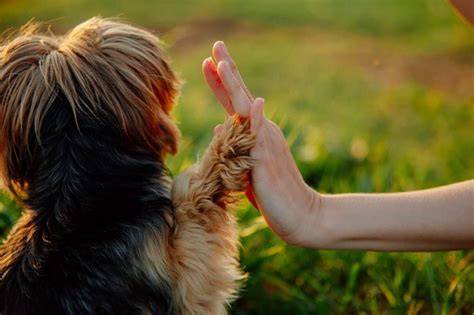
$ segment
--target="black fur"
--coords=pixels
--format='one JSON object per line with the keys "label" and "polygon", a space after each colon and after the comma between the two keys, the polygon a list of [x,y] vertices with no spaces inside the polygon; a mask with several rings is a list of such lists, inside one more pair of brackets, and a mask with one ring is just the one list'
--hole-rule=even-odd
{"label": "black fur", "polygon": [[32,133],[29,138],[31,154],[18,157],[19,174],[28,184],[23,202],[26,208],[33,210],[32,219],[24,229],[31,235],[23,248],[2,248],[3,254],[16,250],[19,256],[0,275],[0,315],[47,314],[147,314],[173,314],[173,304],[170,285],[164,278],[158,282],[141,269],[140,253],[143,249],[147,233],[157,232],[165,238],[171,227],[165,217],[173,216],[169,187],[164,184],[169,175],[160,156],[146,150],[141,144],[125,140],[115,116],[105,113],[94,116],[85,112],[80,112],[76,119],[64,96],[58,95],[43,119],[39,137]]}

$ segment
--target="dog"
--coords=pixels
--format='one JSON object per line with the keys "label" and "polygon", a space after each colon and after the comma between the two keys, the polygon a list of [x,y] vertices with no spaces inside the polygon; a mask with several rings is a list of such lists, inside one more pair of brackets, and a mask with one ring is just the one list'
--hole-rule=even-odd
{"label": "dog", "polygon": [[244,275],[238,265],[238,236],[236,220],[230,208],[238,199],[236,193],[244,190],[253,161],[249,153],[255,141],[247,120],[237,117],[227,118],[222,132],[214,138],[199,162],[173,180],[165,164],[165,156],[177,153],[180,132],[170,113],[179,93],[180,80],[170,67],[170,62],[159,39],[150,32],[120,21],[95,17],[79,25],[62,37],[41,30],[40,26],[30,23],[0,46],[0,165],[4,184],[24,208],[21,216],[0,248],[0,315],[45,314],[225,314],[228,304],[235,298]]}

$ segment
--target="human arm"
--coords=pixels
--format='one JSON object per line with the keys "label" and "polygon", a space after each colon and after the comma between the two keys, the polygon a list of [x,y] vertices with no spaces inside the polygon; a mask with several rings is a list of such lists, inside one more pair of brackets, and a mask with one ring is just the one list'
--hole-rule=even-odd
{"label": "human arm", "polygon": [[423,251],[474,248],[474,202],[473,198],[474,180],[434,189],[401,193],[375,194],[352,194],[330,195],[320,194],[306,185],[293,159],[280,128],[263,116],[263,101],[253,101],[235,65],[222,42],[217,42],[212,50],[217,66],[213,60],[207,59],[203,65],[203,71],[207,81],[224,108],[230,113],[249,107],[251,124],[256,134],[256,145],[251,152],[251,156],[256,159],[256,164],[252,171],[252,185],[247,195],[260,210],[272,230],[284,240],[291,244],[308,247],[330,249],[365,249],[385,251]]}
{"label": "human arm", "polygon": [[474,180],[444,186],[430,189],[399,193],[361,194],[337,194],[333,195],[319,194],[319,203],[315,203],[309,211],[311,215],[304,220],[297,238],[297,244],[308,247],[335,249],[360,249],[386,251],[429,251],[466,249],[474,247]]}

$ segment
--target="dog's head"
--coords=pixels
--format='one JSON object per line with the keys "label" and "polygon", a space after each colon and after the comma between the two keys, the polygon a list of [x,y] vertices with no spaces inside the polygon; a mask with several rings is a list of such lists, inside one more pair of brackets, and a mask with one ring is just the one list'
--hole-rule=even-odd
{"label": "dog's head", "polygon": [[79,131],[84,117],[94,120],[106,129],[116,129],[123,143],[141,147],[161,157],[167,153],[176,153],[179,132],[169,114],[178,95],[179,81],[170,66],[158,38],[146,31],[109,19],[93,18],[79,25],[63,37],[54,36],[51,32],[40,33],[38,25],[30,24],[22,28],[17,35],[0,46],[0,163],[5,184],[17,195],[28,186],[28,176],[34,171],[36,160],[30,157],[43,143],[43,131],[50,127],[48,119],[58,107],[67,108]]}

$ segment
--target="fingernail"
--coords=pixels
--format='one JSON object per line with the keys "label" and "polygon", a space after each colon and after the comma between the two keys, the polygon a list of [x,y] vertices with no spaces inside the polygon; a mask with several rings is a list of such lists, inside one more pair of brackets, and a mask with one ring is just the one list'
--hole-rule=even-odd
{"label": "fingernail", "polygon": [[223,45],[225,46],[224,42],[221,40],[219,40],[215,42],[214,45],[214,46]]}

